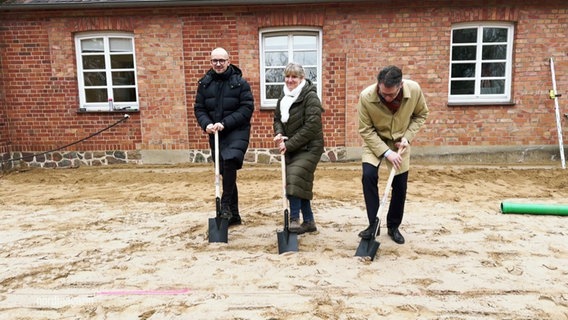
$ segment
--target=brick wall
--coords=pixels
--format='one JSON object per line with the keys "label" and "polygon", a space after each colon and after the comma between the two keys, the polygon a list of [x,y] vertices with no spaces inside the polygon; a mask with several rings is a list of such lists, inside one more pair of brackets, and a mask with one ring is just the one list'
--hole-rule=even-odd
{"label": "brick wall", "polygon": [[[8,121],[6,113],[6,104],[4,84],[4,72],[0,72],[0,160],[4,160],[8,158],[8,154],[10,151],[9,146],[9,142]],[[2,58],[0,55],[0,68],[2,65]]]}
{"label": "brick wall", "polygon": [[[123,28],[122,23],[116,24],[109,23],[109,18],[99,19],[31,18],[3,21],[1,36],[2,46],[2,67],[4,72],[5,110],[8,121],[8,133],[13,151],[29,152],[46,151],[81,139],[113,123],[123,116],[120,114],[81,114],[77,112],[79,107],[73,33],[82,30],[93,30]],[[135,150],[135,141],[141,138],[139,117],[134,116],[123,126],[118,126],[72,148],[72,150]]]}
{"label": "brick wall", "polygon": [[[478,4],[478,1],[443,1],[409,2],[402,4],[366,2],[362,3],[294,6],[227,6],[222,10],[194,7],[166,8],[24,12],[18,14],[0,12],[0,60],[2,71],[0,86],[0,152],[41,152],[78,140],[116,121],[122,114],[98,113],[78,113],[78,94],[73,36],[76,32],[110,30],[134,32],[135,36],[140,112],[132,114],[128,121],[69,149],[75,151],[191,150],[208,148],[206,137],[198,127],[193,114],[193,105],[197,80],[209,69],[209,54],[212,48],[222,46],[230,52],[232,62],[240,67],[252,87],[256,102],[250,149],[272,148],[272,111],[260,110],[259,30],[266,27],[295,26],[317,27],[323,29],[323,84],[324,126],[326,145],[331,148],[360,146],[355,106],[359,91],[376,81],[377,71],[384,65],[393,64],[401,66],[406,77],[419,81],[432,113],[414,143],[420,146],[494,146],[557,145],[554,104],[547,94],[551,86],[549,58],[555,57],[558,91],[568,88],[568,44],[568,3],[556,1],[540,1],[537,6],[531,1],[506,1]],[[474,21],[510,21],[515,23],[513,82],[514,105],[447,106],[450,30],[453,23]]]}

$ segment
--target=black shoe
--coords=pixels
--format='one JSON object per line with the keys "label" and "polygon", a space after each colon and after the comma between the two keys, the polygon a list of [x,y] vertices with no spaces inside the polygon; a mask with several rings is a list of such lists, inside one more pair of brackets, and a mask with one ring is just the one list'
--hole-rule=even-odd
{"label": "black shoe", "polygon": [[228,224],[229,226],[236,225],[240,225],[242,223],[241,218],[239,214],[232,214],[230,218],[229,219]]}
{"label": "black shoe", "polygon": [[227,220],[231,219],[232,215],[231,211],[227,208],[229,207],[223,207],[222,205],[220,214],[219,214],[222,219],[227,219]]}
{"label": "black shoe", "polygon": [[401,233],[399,232],[398,228],[388,228],[388,234],[391,238],[392,240],[398,244],[404,244],[405,242],[405,240]]}
{"label": "black shoe", "polygon": [[363,239],[368,240],[366,239],[371,239],[374,231],[374,225],[370,225],[364,230],[359,233],[359,237],[360,237]]}
{"label": "black shoe", "polygon": [[231,213],[231,215],[228,222],[229,226],[235,225],[239,225],[242,223],[241,218],[239,213],[238,202],[238,197],[237,195],[237,199],[234,199],[236,194],[234,192],[231,203],[228,207]]}

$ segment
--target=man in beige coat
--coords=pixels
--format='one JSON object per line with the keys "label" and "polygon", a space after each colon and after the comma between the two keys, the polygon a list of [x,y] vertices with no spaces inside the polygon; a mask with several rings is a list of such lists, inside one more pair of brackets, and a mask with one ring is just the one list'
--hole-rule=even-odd
{"label": "man in beige coat", "polygon": [[[387,66],[379,72],[376,83],[366,88],[361,92],[357,106],[359,121],[359,132],[363,140],[362,155],[362,182],[369,226],[358,234],[362,239],[370,239],[373,235],[375,222],[380,203],[378,184],[378,168],[384,157],[389,170],[394,166],[397,171],[392,183],[392,195],[387,217],[387,224],[388,234],[397,244],[402,244],[406,241],[398,229],[403,218],[410,161],[410,143],[423,125],[429,113],[425,99],[419,84],[411,80],[402,80],[402,71],[397,66]],[[396,152],[401,148],[406,148],[401,155]]]}

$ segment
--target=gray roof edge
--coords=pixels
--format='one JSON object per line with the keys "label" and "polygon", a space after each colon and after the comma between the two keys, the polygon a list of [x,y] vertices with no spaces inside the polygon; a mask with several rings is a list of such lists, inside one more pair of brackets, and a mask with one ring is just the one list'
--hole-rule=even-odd
{"label": "gray roof edge", "polygon": [[191,6],[234,5],[267,5],[290,4],[344,3],[365,2],[370,0],[274,0],[97,0],[87,0],[83,1],[71,0],[68,1],[64,0],[29,0],[27,1],[19,1],[15,3],[17,1],[0,1],[0,11],[19,11],[23,10],[28,11],[38,10],[73,9],[86,9],[90,8],[94,9],[105,8],[134,8],[157,7]]}

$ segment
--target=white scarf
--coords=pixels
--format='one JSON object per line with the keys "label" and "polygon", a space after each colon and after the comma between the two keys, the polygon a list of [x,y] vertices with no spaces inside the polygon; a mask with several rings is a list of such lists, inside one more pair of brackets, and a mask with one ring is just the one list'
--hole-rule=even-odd
{"label": "white scarf", "polygon": [[283,88],[284,93],[284,97],[282,98],[280,103],[281,119],[281,123],[287,123],[289,116],[289,110],[291,106],[297,99],[299,95],[306,83],[304,78],[297,87],[291,91],[290,91],[285,84]]}

